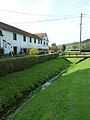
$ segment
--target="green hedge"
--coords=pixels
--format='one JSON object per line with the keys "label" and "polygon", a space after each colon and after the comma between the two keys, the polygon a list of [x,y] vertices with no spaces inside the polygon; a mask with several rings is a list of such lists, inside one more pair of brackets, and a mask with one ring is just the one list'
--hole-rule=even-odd
{"label": "green hedge", "polygon": [[56,54],[50,54],[37,56],[31,57],[30,56],[24,57],[12,58],[8,59],[4,59],[0,60],[0,77],[6,75],[6,74],[15,72],[23,70],[27,68],[29,68],[34,65],[40,63],[41,63],[48,60],[54,59],[58,57],[58,53],[54,53]]}

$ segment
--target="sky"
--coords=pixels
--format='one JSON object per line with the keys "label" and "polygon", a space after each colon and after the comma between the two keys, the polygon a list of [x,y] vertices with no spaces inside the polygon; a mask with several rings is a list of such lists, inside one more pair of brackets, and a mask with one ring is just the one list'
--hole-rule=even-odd
{"label": "sky", "polygon": [[49,41],[49,45],[53,44],[51,43],[55,43],[58,45],[75,42],[78,42],[80,39],[80,17],[81,13],[83,14],[82,21],[82,41],[90,38],[90,0],[0,0],[0,22],[3,22],[19,28],[28,32],[33,33],[47,33]]}

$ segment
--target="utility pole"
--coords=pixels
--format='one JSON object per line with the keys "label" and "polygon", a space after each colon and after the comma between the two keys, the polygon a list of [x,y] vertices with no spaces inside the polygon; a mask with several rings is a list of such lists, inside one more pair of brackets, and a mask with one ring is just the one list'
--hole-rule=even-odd
{"label": "utility pole", "polygon": [[79,50],[81,55],[81,51],[82,45],[81,47],[82,35],[82,19],[83,15],[87,15],[86,14],[82,14],[81,12],[80,19],[80,41]]}
{"label": "utility pole", "polygon": [[81,55],[81,46],[82,34],[82,16],[83,14],[81,12],[80,21],[80,38],[79,51]]}

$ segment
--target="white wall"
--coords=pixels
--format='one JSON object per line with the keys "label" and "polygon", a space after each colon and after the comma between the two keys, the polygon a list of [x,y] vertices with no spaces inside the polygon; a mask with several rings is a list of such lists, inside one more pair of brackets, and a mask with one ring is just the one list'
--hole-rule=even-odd
{"label": "white wall", "polygon": [[0,48],[3,46],[1,45],[2,43],[2,36],[0,36]]}
{"label": "white wall", "polygon": [[[49,49],[47,43],[49,43],[47,35],[44,35],[43,38],[43,46],[46,48],[44,49]],[[45,46],[44,44],[45,41]]]}
{"label": "white wall", "polygon": [[[32,38],[32,43],[30,43],[30,39],[27,35],[26,38],[26,42],[23,41],[23,35],[15,33],[17,34],[17,40],[13,40],[13,32],[8,31],[6,30],[2,30],[3,35],[3,39],[11,44],[12,45],[7,45],[6,48],[4,44],[6,43],[3,43],[4,47],[5,53],[10,53],[8,52],[13,51],[13,46],[16,46],[17,48],[17,53],[19,53],[21,47],[22,48],[30,48],[35,47],[39,49],[48,49],[48,47],[46,43],[47,42],[47,38],[45,38],[45,40],[43,38],[42,44],[38,44],[38,39],[36,39],[36,43],[34,43],[34,38]],[[44,41],[45,41],[45,45],[44,46]]]}

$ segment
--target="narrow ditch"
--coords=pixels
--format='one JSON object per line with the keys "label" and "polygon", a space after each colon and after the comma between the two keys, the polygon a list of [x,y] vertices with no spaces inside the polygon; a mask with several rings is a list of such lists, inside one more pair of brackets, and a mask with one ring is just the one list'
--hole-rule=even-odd
{"label": "narrow ditch", "polygon": [[37,88],[31,91],[29,89],[28,91],[24,91],[22,97],[17,99],[17,100],[10,105],[8,106],[3,106],[3,110],[4,111],[0,112],[0,120],[9,120],[10,118],[10,116],[15,115],[19,110],[20,112],[20,110],[24,104],[24,101],[26,105],[27,102],[25,102],[29,100],[27,99],[31,99],[34,98],[34,97],[36,94],[38,92],[45,89],[52,84],[52,80],[53,81],[61,74],[62,74],[68,70],[66,69],[64,70],[63,70],[60,72],[59,72],[56,74],[50,79],[38,87],[35,87]]}
{"label": "narrow ditch", "polygon": [[29,93],[29,94],[22,103],[19,107],[10,114],[9,115],[7,118],[7,120],[9,120],[17,114],[29,101],[30,100],[32,100],[38,92],[39,92],[45,89],[51,85],[54,80],[55,79],[60,75],[58,74],[52,78],[42,85],[37,88],[36,90],[32,91],[32,93]]}
{"label": "narrow ditch", "polygon": [[80,60],[75,64],[77,64],[87,59],[88,59],[88,57],[84,57],[84,58]]}
{"label": "narrow ditch", "polygon": [[[10,120],[11,117],[16,115],[16,112],[17,114],[28,101],[28,99],[33,99],[37,92],[38,93],[40,91],[45,89],[52,84],[53,81],[60,75],[61,75],[66,72],[68,68],[71,68],[69,67],[73,65],[71,64],[67,69],[63,70],[60,72],[59,72],[56,74],[50,79],[38,87],[35,88],[37,89],[35,89],[31,91],[32,90],[24,91],[22,96],[23,97],[19,98],[9,106],[5,106],[4,105],[3,110],[0,114],[0,120]],[[81,60],[76,63],[77,64],[85,60],[86,59],[88,58],[85,58]]]}

